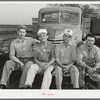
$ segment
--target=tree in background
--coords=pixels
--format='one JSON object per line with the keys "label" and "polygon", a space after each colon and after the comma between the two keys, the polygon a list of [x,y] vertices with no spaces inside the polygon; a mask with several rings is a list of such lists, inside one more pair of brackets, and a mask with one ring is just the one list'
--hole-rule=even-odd
{"label": "tree in background", "polygon": [[97,18],[99,16],[95,9],[96,8],[100,7],[100,4],[49,4],[46,6],[51,7],[78,7],[82,9],[83,13],[83,17],[89,17],[90,14],[92,14],[96,16]]}

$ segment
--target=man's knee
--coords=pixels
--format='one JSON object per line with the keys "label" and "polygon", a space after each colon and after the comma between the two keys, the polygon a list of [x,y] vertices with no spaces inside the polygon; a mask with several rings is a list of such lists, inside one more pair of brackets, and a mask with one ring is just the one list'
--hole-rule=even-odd
{"label": "man's knee", "polygon": [[32,64],[29,69],[36,72],[38,71],[39,67],[37,64]]}
{"label": "man's knee", "polygon": [[8,62],[7,60],[4,66],[5,67],[8,69],[14,67],[14,62],[12,60],[8,60]]}
{"label": "man's knee", "polygon": [[51,72],[52,72],[54,68],[53,65],[49,66],[44,72],[46,74],[51,74]]}
{"label": "man's knee", "polygon": [[70,70],[70,72],[72,72],[79,73],[79,72],[78,68],[74,65],[73,65]]}
{"label": "man's knee", "polygon": [[25,65],[25,67],[29,67],[34,63],[32,61],[28,61]]}
{"label": "man's knee", "polygon": [[62,72],[62,68],[61,67],[56,65],[55,68],[56,71]]}
{"label": "man's knee", "polygon": [[80,73],[81,72],[85,72],[85,68],[78,65],[77,66],[77,67]]}

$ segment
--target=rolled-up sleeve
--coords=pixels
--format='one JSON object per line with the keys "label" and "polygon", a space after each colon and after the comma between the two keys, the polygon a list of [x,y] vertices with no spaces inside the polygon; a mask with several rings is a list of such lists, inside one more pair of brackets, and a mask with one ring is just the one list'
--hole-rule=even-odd
{"label": "rolled-up sleeve", "polygon": [[13,43],[11,43],[10,48],[10,56],[15,56],[15,44]]}
{"label": "rolled-up sleeve", "polygon": [[59,57],[59,51],[60,51],[59,47],[60,49],[59,45],[55,47],[55,58],[58,59]]}
{"label": "rolled-up sleeve", "polygon": [[35,60],[37,57],[37,43],[35,43],[33,47],[33,56]]}
{"label": "rolled-up sleeve", "polygon": [[55,46],[53,44],[51,51],[50,56],[51,54],[51,58],[55,58]]}
{"label": "rolled-up sleeve", "polygon": [[80,48],[78,48],[77,51],[76,57],[77,63],[81,63],[79,62],[83,60],[83,56],[82,52]]}
{"label": "rolled-up sleeve", "polygon": [[76,61],[76,49],[73,45],[72,50],[72,61]]}

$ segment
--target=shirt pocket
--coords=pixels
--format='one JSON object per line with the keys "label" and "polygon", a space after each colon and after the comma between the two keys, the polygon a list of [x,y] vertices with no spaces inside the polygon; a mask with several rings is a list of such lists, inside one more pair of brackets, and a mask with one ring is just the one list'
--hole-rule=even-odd
{"label": "shirt pocket", "polygon": [[61,53],[62,58],[65,54],[65,49],[61,49],[60,53],[61,51]]}
{"label": "shirt pocket", "polygon": [[88,54],[84,51],[83,53],[83,57],[86,58],[88,57]]}

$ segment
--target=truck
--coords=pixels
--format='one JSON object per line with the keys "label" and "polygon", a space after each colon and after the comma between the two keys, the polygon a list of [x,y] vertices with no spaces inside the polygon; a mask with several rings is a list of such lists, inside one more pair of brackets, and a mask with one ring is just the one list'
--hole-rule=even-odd
{"label": "truck", "polygon": [[[39,14],[38,12],[38,17],[37,21],[38,25],[39,28],[43,28],[47,29],[49,37],[48,40],[55,44],[60,44],[58,43],[62,42],[64,29],[71,29],[73,32],[72,38],[70,42],[72,44],[76,45],[78,41],[81,41],[82,40],[83,32],[82,14],[82,10],[80,8],[76,7],[52,7],[50,8],[49,6],[48,8],[44,8],[40,9]],[[35,31],[35,34],[33,35],[37,36],[37,32],[38,30],[34,30],[35,28],[34,29],[34,24],[36,24],[36,19],[33,18],[33,32]]]}
{"label": "truck", "polygon": [[37,32],[39,28],[43,28],[47,29],[49,37],[48,40],[57,45],[58,44],[61,42],[62,42],[64,29],[71,29],[73,32],[72,38],[70,42],[70,44],[77,45],[77,43],[78,43],[83,40],[86,36],[88,34],[91,32],[91,21],[92,17],[98,17],[96,16],[88,17],[84,18],[83,16],[83,12],[82,12],[81,8],[77,7],[48,7],[40,9],[39,13],[38,14],[38,18],[32,18],[33,32],[34,37],[37,37]]}

